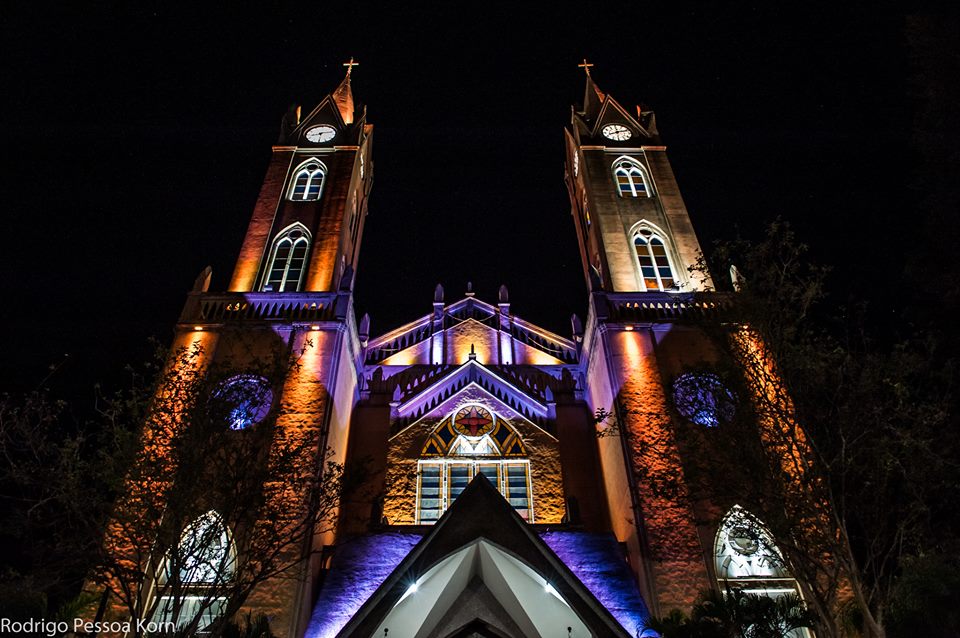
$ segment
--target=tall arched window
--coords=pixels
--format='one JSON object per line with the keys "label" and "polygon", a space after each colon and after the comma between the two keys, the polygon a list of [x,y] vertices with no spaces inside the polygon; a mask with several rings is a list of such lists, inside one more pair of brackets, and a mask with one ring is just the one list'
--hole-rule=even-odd
{"label": "tall arched window", "polygon": [[615,161],[613,165],[613,171],[618,190],[621,197],[649,197],[653,194],[649,179],[643,167],[637,162],[631,158],[623,157]]}
{"label": "tall arched window", "polygon": [[418,503],[416,519],[417,524],[433,524],[463,491],[476,474],[483,474],[503,495],[518,514],[527,521],[533,522],[532,496],[529,462],[526,458],[526,450],[517,433],[506,422],[482,405],[471,404],[461,408],[444,420],[428,438],[418,463]]}
{"label": "tall arched window", "polygon": [[176,547],[171,550],[159,575],[158,584],[159,600],[152,620],[156,622],[172,622],[183,628],[195,623],[201,633],[225,612],[228,599],[222,595],[225,586],[233,577],[236,565],[236,555],[231,536],[220,515],[214,511],[209,511],[196,519],[185,528]]}
{"label": "tall arched window", "polygon": [[774,596],[799,593],[797,583],[787,570],[782,556],[771,535],[762,522],[740,506],[734,506],[726,515],[720,525],[715,543],[716,575],[722,590],[732,588],[751,593]]}
{"label": "tall arched window", "polygon": [[645,290],[650,291],[659,291],[671,290],[677,287],[667,253],[666,246],[662,238],[655,234],[648,228],[643,227],[637,232],[634,239],[635,247]]}
{"label": "tall arched window", "polygon": [[291,183],[289,194],[289,199],[295,201],[308,201],[319,200],[325,175],[325,166],[316,159],[310,159],[299,166]]}
{"label": "tall arched window", "polygon": [[299,290],[302,282],[311,236],[303,225],[296,223],[281,232],[274,241],[270,255],[267,272],[261,287],[262,291],[289,292]]}

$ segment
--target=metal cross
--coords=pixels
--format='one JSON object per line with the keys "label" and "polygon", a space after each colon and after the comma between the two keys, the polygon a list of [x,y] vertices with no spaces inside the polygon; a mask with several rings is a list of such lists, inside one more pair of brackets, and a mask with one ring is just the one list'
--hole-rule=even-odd
{"label": "metal cross", "polygon": [[583,68],[587,76],[591,75],[590,74],[590,67],[594,67],[594,64],[588,62],[586,58],[584,58],[582,63],[578,64],[578,68]]}
{"label": "metal cross", "polygon": [[354,66],[358,66],[360,62],[355,62],[353,56],[351,56],[350,60],[342,65],[348,68],[348,70],[347,74],[350,75]]}

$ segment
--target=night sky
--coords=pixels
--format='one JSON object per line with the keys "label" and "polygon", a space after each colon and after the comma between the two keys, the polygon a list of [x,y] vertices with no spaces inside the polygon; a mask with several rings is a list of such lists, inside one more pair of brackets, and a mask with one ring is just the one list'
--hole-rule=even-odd
{"label": "night sky", "polygon": [[375,178],[356,284],[357,313],[370,312],[374,335],[428,312],[435,283],[444,283],[448,301],[458,298],[470,279],[480,298],[494,301],[498,284],[508,284],[515,313],[568,336],[570,313],[586,313],[586,294],[563,178],[563,128],[583,93],[582,57],[590,59],[597,84],[629,109],[641,101],[653,110],[701,243],[756,230],[778,215],[791,221],[818,260],[834,265],[833,291],[840,298],[856,287],[881,310],[893,274],[877,259],[906,209],[911,114],[903,17],[841,12],[759,10],[748,4],[667,14],[636,3],[581,4],[582,13],[505,9],[473,3],[447,3],[428,10],[406,4],[378,10],[348,3],[316,3],[297,8],[281,5],[241,14],[230,4],[199,3],[190,9],[143,1],[137,9],[118,2],[66,9],[31,3],[6,8],[0,35],[3,78],[2,277],[3,358],[0,391],[37,388],[53,365],[70,356],[47,384],[85,397],[94,382],[117,383],[123,363],[143,360],[151,334],[167,343],[189,287],[203,266],[213,266],[212,291],[227,285],[284,111],[295,101],[307,112],[342,80],[345,59],[355,55],[354,95],[374,125]]}

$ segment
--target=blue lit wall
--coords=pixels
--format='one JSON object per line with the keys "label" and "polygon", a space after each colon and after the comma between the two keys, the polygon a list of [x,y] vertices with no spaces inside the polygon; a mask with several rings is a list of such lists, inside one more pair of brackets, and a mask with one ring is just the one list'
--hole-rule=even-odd
{"label": "blue lit wall", "polygon": [[640,635],[646,624],[648,612],[618,543],[612,534],[592,534],[581,532],[552,531],[540,533],[541,537],[546,543],[625,629],[632,636]]}
{"label": "blue lit wall", "polygon": [[385,533],[362,537],[342,543],[337,547],[330,570],[325,579],[304,638],[333,638],[422,538],[421,534]]}

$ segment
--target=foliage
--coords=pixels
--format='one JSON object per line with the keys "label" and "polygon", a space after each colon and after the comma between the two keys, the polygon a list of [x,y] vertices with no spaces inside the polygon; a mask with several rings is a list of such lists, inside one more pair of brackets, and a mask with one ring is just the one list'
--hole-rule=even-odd
{"label": "foliage", "polygon": [[[724,272],[735,262],[739,275],[731,311],[721,322],[706,318],[699,324],[719,350],[717,360],[687,371],[681,376],[709,380],[692,395],[708,395],[719,379],[738,400],[733,416],[718,415],[719,426],[706,427],[682,416],[683,406],[673,403],[674,419],[689,426],[676,428],[677,443],[683,448],[683,471],[665,484],[662,476],[652,476],[643,483],[679,499],[691,494],[702,503],[712,503],[722,511],[738,503],[757,514],[776,539],[775,556],[799,582],[808,605],[818,618],[818,635],[911,636],[905,625],[923,620],[933,636],[960,632],[957,618],[940,601],[960,599],[957,581],[932,567],[938,564],[957,565],[960,527],[960,429],[952,386],[956,360],[937,333],[912,332],[901,338],[872,339],[862,304],[830,314],[824,289],[829,269],[808,263],[806,249],[786,223],[776,221],[759,241],[737,240],[716,245],[712,272]],[[633,435],[619,426],[630,410],[620,402],[595,414],[599,437]],[[640,478],[664,464],[652,457],[635,470]],[[640,446],[641,455],[665,454],[670,450]],[[937,581],[919,578],[937,572]],[[662,418],[651,412],[640,419]]]}
{"label": "foliage", "polygon": [[735,589],[728,589],[725,594],[714,590],[704,590],[688,616],[675,609],[667,617],[650,620],[648,627],[658,632],[664,638],[792,638],[799,635],[795,630],[815,627],[816,617],[797,595],[787,595],[774,598],[762,595],[745,593]]}
{"label": "foliage", "polygon": [[[247,356],[241,366],[229,361],[210,362],[198,343],[152,361],[142,373],[133,374],[130,387],[111,396],[98,396],[97,419],[76,424],[61,405],[39,391],[18,401],[6,396],[0,406],[0,483],[5,501],[4,533],[15,543],[34,548],[36,555],[18,564],[13,560],[5,583],[45,594],[69,586],[58,575],[73,574],[72,587],[85,575],[88,592],[108,591],[132,619],[159,619],[158,606],[165,597],[183,635],[197,633],[212,616],[222,618],[207,629],[215,635],[232,630],[228,622],[256,586],[268,580],[290,578],[289,571],[301,564],[314,536],[330,528],[341,493],[343,470],[319,447],[318,424],[278,428],[281,408],[274,406],[268,417],[254,426],[236,430],[238,401],[263,401],[263,395],[245,397],[246,385],[226,396],[223,383],[240,373],[279,381],[298,370],[299,362],[282,357],[264,362]],[[249,623],[240,635],[269,635],[262,618]],[[229,551],[211,553],[211,542],[218,543],[225,528]],[[219,525],[198,525],[210,511]]]}
{"label": "foliage", "polygon": [[[912,334],[894,343],[871,339],[860,307],[831,318],[823,308],[826,269],[811,265],[789,226],[779,221],[771,225],[761,242],[738,240],[718,246],[714,256],[718,265],[735,262],[744,276],[734,302],[741,332],[732,338],[717,336],[729,359],[744,369],[739,381],[753,400],[744,413],[764,431],[760,442],[769,454],[745,457],[739,471],[765,473],[783,495],[755,494],[753,500],[765,502],[788,566],[807,588],[806,593],[825,624],[835,617],[839,601],[851,595],[861,622],[857,630],[872,636],[885,636],[886,617],[915,558],[956,544],[959,475],[957,460],[960,444],[952,386],[953,358],[939,349],[937,334]],[[751,462],[767,458],[766,467],[749,467]],[[842,628],[826,626],[826,634],[838,633]]]}

